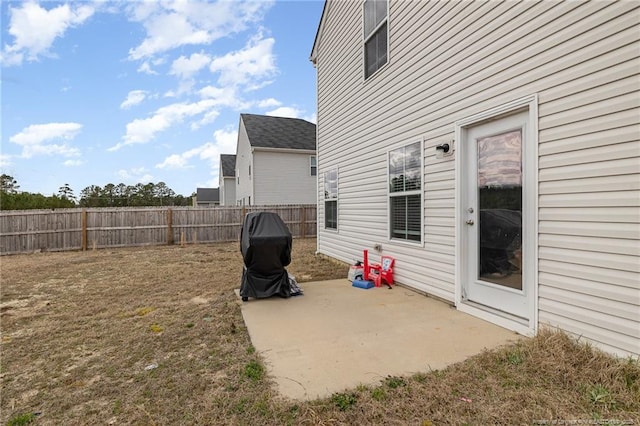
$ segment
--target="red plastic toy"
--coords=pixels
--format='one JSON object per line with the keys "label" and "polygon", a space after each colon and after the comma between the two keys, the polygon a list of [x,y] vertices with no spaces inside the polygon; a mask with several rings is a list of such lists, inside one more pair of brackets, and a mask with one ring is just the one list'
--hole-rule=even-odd
{"label": "red plastic toy", "polygon": [[393,268],[395,260],[392,256],[381,256],[381,264],[375,263],[369,264],[368,259],[368,250],[363,250],[364,266],[364,275],[363,279],[373,281],[375,287],[380,287],[383,282],[390,288],[393,283],[394,283]]}

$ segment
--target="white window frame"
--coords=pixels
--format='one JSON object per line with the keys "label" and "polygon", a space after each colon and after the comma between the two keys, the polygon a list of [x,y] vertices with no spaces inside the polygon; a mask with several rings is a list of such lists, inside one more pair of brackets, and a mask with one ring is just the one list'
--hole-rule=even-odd
{"label": "white window frame", "polygon": [[[317,156],[315,155],[310,155],[309,158],[310,169],[309,170],[310,176],[317,176],[318,174],[318,167]],[[315,164],[313,164],[313,159],[315,159]],[[315,174],[313,174],[313,170],[315,169]]]}
{"label": "white window frame", "polygon": [[[324,215],[323,220],[323,229],[333,232],[338,232],[338,218],[339,182],[339,171],[337,167],[324,171],[323,176],[323,211]],[[335,201],[336,205],[336,228],[331,228],[326,226],[326,203],[331,201]],[[327,180],[326,178],[327,174],[335,171],[336,177],[336,187],[335,198],[331,198],[331,194],[327,197],[324,190]]]}
{"label": "white window frame", "polygon": [[[394,243],[405,244],[413,246],[424,246],[424,195],[425,191],[424,186],[424,139],[420,138],[409,142],[403,142],[396,145],[387,151],[387,206],[387,240]],[[420,189],[411,191],[391,192],[390,163],[391,152],[404,148],[415,143],[419,143],[420,149]],[[391,210],[392,206],[391,197],[409,196],[412,195],[420,195],[420,241],[392,237],[392,227],[391,220],[392,214]]]}
{"label": "white window frame", "polygon": [[[390,9],[389,4],[389,0],[386,0],[386,17],[372,30],[370,34],[366,34],[365,23],[366,18],[365,15],[365,5],[369,0],[364,0],[362,3],[362,47],[363,57],[362,55],[363,63],[363,77],[364,81],[367,81],[377,74],[389,64],[390,60],[390,43],[389,39],[390,29],[389,15]],[[368,76],[367,75],[366,50],[366,44],[380,29],[386,22],[386,43],[387,41],[386,51],[387,59],[385,63]]]}

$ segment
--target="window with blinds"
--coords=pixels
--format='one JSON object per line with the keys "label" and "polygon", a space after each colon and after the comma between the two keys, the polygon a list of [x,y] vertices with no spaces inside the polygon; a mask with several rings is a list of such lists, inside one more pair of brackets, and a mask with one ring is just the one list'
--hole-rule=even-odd
{"label": "window with blinds", "polygon": [[338,188],[338,169],[333,169],[324,173],[324,225],[326,229],[337,229],[337,210]]}
{"label": "window with blinds", "polygon": [[421,142],[417,142],[389,152],[389,180],[390,238],[421,242],[422,236],[422,151]]}
{"label": "window with blinds", "polygon": [[387,0],[366,0],[363,7],[364,23],[364,41],[365,79],[370,76],[387,63],[388,37],[388,4]]}

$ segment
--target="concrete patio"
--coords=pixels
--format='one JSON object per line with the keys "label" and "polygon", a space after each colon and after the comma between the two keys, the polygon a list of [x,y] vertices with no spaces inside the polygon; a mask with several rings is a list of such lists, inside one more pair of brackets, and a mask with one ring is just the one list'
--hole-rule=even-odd
{"label": "concrete patio", "polygon": [[279,391],[283,396],[294,399],[314,399],[362,384],[374,384],[390,375],[403,375],[440,369],[480,352],[485,348],[494,348],[522,338],[510,331],[458,311],[446,304],[400,286],[365,289],[355,288],[345,279],[303,283],[304,295],[287,299],[275,298],[251,300],[242,304],[242,313],[254,346],[266,361],[268,374],[275,379]]}

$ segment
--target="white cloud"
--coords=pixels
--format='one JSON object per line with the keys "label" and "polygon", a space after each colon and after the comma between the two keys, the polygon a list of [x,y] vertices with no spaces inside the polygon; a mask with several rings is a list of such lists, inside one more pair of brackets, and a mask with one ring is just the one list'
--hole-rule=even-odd
{"label": "white cloud", "polygon": [[127,145],[134,144],[146,143],[153,139],[157,133],[164,131],[176,124],[182,123],[185,119],[200,115],[204,115],[203,120],[212,121],[216,113],[214,109],[217,103],[213,100],[204,99],[200,101],[192,103],[175,103],[161,108],[156,111],[153,116],[143,119],[137,119],[127,124],[126,129],[126,133],[122,142],[108,149],[110,151],[115,151]]}
{"label": "white cloud", "polygon": [[188,161],[189,157],[185,154],[173,154],[168,157],[161,163],[155,165],[156,168],[165,169],[165,168],[170,169],[181,169],[194,168],[188,165]]}
{"label": "white cloud", "polygon": [[244,102],[238,95],[237,88],[232,86],[228,86],[221,88],[213,86],[206,86],[198,91],[198,93],[202,99],[206,99],[212,101],[217,107],[228,107],[236,109],[245,109],[251,107],[251,102]]}
{"label": "white cloud", "polygon": [[269,116],[273,116],[293,118],[300,118],[315,124],[317,121],[317,115],[315,112],[308,115],[304,115],[305,111],[295,107],[283,106],[267,112],[265,114]]}
{"label": "white cloud", "polygon": [[274,110],[264,113],[269,116],[285,117],[292,118],[300,118],[302,114],[302,111],[294,107],[280,107]]}
{"label": "white cloud", "polygon": [[31,146],[23,148],[22,156],[25,158],[29,158],[38,155],[60,155],[68,157],[71,156],[76,156],[80,155],[80,151],[76,148],[71,147],[66,144],[49,144],[47,145],[41,145]]}
{"label": "white cloud", "polygon": [[191,124],[191,130],[196,130],[203,126],[204,125],[209,124],[215,121],[215,120],[219,115],[220,113],[216,110],[211,110],[203,115],[202,119],[198,121]]}
{"label": "white cloud", "polygon": [[[67,141],[74,139],[81,129],[82,125],[78,123],[50,123],[46,124],[31,125],[25,128],[21,132],[10,137],[10,141],[19,145],[23,148],[21,156],[25,158],[29,158],[35,155],[61,155],[69,157],[79,155],[79,150],[68,145]],[[61,144],[50,143],[51,141],[60,140],[65,141]]]}
{"label": "white cloud", "polygon": [[151,75],[158,75],[158,72],[154,71],[150,66],[148,61],[147,63],[145,60],[145,62],[141,64],[137,70],[139,72]]}
{"label": "white cloud", "polygon": [[11,155],[5,154],[0,153],[0,167],[8,167],[12,165],[11,158],[12,158]]}
{"label": "white cloud", "polygon": [[303,117],[303,119],[304,119],[315,124],[317,124],[317,113],[313,113],[309,116]]}
{"label": "white cloud", "polygon": [[261,83],[277,74],[277,70],[273,53],[274,39],[270,38],[263,39],[261,33],[250,40],[246,46],[242,49],[213,59],[210,65],[210,71],[220,73],[218,81],[221,86],[247,84],[255,88],[262,87]]}
{"label": "white cloud", "polygon": [[281,102],[273,98],[267,98],[269,99],[262,100],[257,102],[257,106],[261,108],[277,107],[281,105],[282,105]]}
{"label": "white cloud", "polygon": [[170,98],[175,98],[183,94],[192,94],[192,90],[196,82],[192,79],[187,79],[185,80],[180,80],[178,86],[177,90],[169,90],[162,96]]}
{"label": "white cloud", "polygon": [[65,161],[64,161],[63,165],[69,167],[79,166],[83,164],[84,164],[84,162],[80,160],[67,160]]}
{"label": "white cloud", "polygon": [[173,61],[169,74],[171,75],[175,75],[182,79],[190,78],[196,73],[207,66],[210,63],[211,59],[208,55],[201,53],[194,53],[188,58],[184,56],[181,56],[177,59]]}
{"label": "white cloud", "polygon": [[205,86],[198,92],[203,99],[220,99],[235,100],[235,88],[231,87],[227,87],[221,88],[213,86]]}
{"label": "white cloud", "polygon": [[167,157],[163,162],[156,165],[155,167],[161,169],[183,169],[194,168],[188,163],[191,159],[196,158],[209,163],[213,177],[211,182],[218,182],[219,161],[220,153],[235,152],[237,141],[237,131],[233,128],[215,130],[213,135],[214,141],[209,142],[180,154],[173,154]]}
{"label": "white cloud", "polygon": [[[221,153],[235,152],[237,143],[237,129],[229,128],[225,130],[216,130],[214,133],[214,138],[217,145]],[[217,159],[217,155],[215,158]]]}
{"label": "white cloud", "polygon": [[5,45],[2,59],[3,65],[20,65],[24,59],[28,61],[36,61],[41,56],[51,56],[49,50],[56,39],[63,36],[67,29],[80,25],[93,15],[96,10],[90,5],[81,3],[73,4],[64,4],[47,10],[34,1],[22,2],[19,7],[8,7],[10,18],[8,33],[14,38],[13,44]]}
{"label": "white cloud", "polygon": [[219,38],[243,31],[251,24],[262,19],[265,12],[273,5],[272,1],[223,1],[213,2],[188,2],[184,1],[158,2],[137,2],[129,8],[129,16],[132,21],[141,22],[146,30],[146,38],[136,47],[129,51],[129,59],[136,60],[147,58],[172,49],[187,45],[207,45]]}
{"label": "white cloud", "polygon": [[121,103],[120,108],[123,109],[127,109],[133,106],[141,103],[147,96],[147,92],[143,90],[134,90],[129,92],[126,99]]}
{"label": "white cloud", "polygon": [[143,166],[138,168],[132,168],[128,170],[122,169],[118,170],[116,174],[124,183],[148,183],[153,181],[153,175],[149,174]]}
{"label": "white cloud", "polygon": [[247,92],[256,91],[269,85],[273,83],[275,81],[273,80],[263,80],[261,81],[254,81],[250,82],[245,86],[244,90]]}

